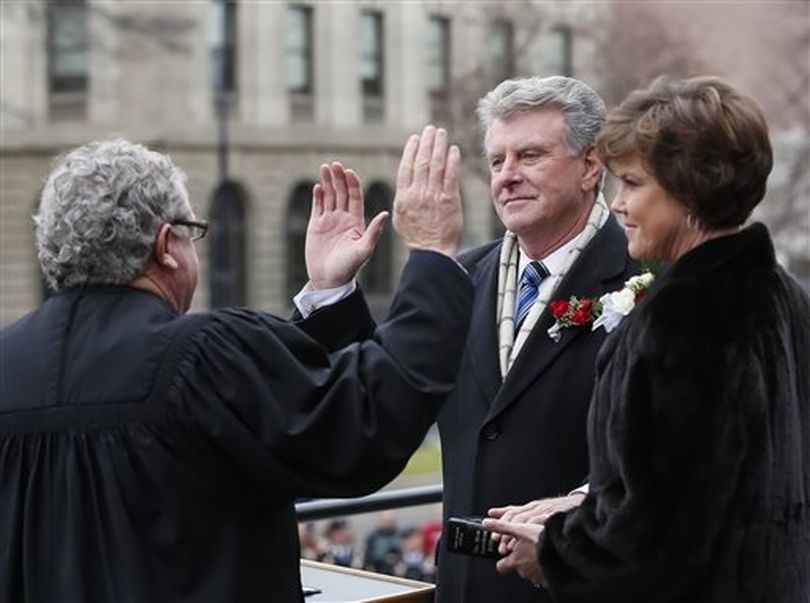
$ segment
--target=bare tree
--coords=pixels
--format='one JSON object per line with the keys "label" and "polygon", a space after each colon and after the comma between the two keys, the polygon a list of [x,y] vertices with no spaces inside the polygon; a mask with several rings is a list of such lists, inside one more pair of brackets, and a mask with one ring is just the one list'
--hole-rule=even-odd
{"label": "bare tree", "polygon": [[664,23],[654,4],[611,2],[598,27],[589,32],[581,32],[582,36],[591,33],[594,42],[591,68],[599,83],[599,91],[609,108],[615,106],[631,91],[649,83],[659,75],[665,74],[675,77],[684,77],[701,73],[704,69],[704,63],[687,41]]}
{"label": "bare tree", "polygon": [[810,59],[810,2],[805,0],[778,7],[781,12],[779,26],[772,31],[769,43],[778,49],[778,55],[782,60],[775,62],[768,76],[769,85],[766,101],[772,123],[775,158],[775,167],[769,185],[768,196],[756,215],[769,226],[786,266],[806,283],[810,284]]}
{"label": "bare tree", "polygon": [[[479,10],[477,16],[484,36],[481,49],[472,65],[464,71],[454,74],[448,86],[447,102],[436,117],[438,122],[450,130],[455,143],[459,145],[465,158],[465,167],[484,182],[489,182],[489,168],[484,160],[482,135],[476,111],[478,100],[500,82],[508,78],[531,75],[531,63],[532,51],[539,37],[546,31],[554,13],[555,3],[536,3],[529,0],[522,0],[514,2],[476,5]],[[494,48],[492,32],[486,28],[497,23],[509,24],[511,31],[508,46]]]}

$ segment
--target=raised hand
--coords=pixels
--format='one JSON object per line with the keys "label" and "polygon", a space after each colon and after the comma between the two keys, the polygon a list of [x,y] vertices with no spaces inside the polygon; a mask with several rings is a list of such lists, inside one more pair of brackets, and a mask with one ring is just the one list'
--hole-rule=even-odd
{"label": "raised hand", "polygon": [[398,171],[393,221],[395,228],[408,248],[434,250],[452,257],[456,253],[463,226],[459,184],[460,162],[460,151],[456,145],[448,146],[448,135],[446,130],[429,125],[425,127],[421,135],[412,135],[405,145]]}
{"label": "raised hand", "polygon": [[344,285],[353,279],[371,256],[382,232],[388,212],[380,212],[365,228],[363,192],[359,177],[350,169],[345,169],[336,161],[330,165],[322,164],[319,171],[320,182],[314,186],[311,213],[306,234],[305,259],[310,286],[316,289],[325,289]]}

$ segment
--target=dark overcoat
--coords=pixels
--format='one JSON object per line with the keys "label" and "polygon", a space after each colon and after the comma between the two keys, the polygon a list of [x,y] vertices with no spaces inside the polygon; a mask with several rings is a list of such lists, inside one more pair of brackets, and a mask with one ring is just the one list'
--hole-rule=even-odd
{"label": "dark overcoat", "polygon": [[[500,245],[496,242],[461,255],[459,261],[468,269],[476,290],[471,324],[456,390],[440,412],[439,425],[442,443],[445,518],[452,516],[485,515],[488,508],[566,494],[587,480],[588,460],[586,437],[586,418],[593,385],[595,358],[605,336],[604,330],[591,331],[590,327],[566,328],[557,344],[546,333],[554,322],[548,308],[540,317],[504,382],[499,373],[496,306]],[[444,603],[476,603],[540,601],[544,595],[516,575],[498,575],[494,561],[439,551],[438,600]],[[640,270],[637,263],[628,257],[626,238],[613,215],[594,237],[558,287],[551,299],[566,299],[573,294],[579,297],[596,297],[621,288],[626,280]]]}
{"label": "dark overcoat", "polygon": [[[472,288],[466,276],[449,259],[427,252],[414,252],[406,267],[388,319],[369,339],[331,354],[295,325],[260,312],[232,308],[207,314],[179,316],[157,295],[128,287],[92,287],[70,290],[52,297],[37,311],[0,332],[0,602],[207,602],[302,601],[294,498],[303,497],[356,496],[378,489],[405,466],[453,385],[470,315]],[[299,326],[316,328],[330,322],[329,349],[345,344],[344,332],[370,331],[373,321],[357,293]],[[350,320],[333,321],[332,310]]]}
{"label": "dark overcoat", "polygon": [[740,233],[706,242],[681,257],[613,333],[599,355],[597,383],[588,424],[591,470],[589,495],[578,510],[550,518],[538,552],[552,592],[560,603],[810,603],[810,298],[778,264],[766,229],[757,223]]}

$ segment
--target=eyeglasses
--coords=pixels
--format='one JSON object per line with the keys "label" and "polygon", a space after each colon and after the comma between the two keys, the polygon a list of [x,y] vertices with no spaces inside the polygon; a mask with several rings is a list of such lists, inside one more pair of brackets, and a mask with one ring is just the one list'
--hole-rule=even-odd
{"label": "eyeglasses", "polygon": [[169,223],[174,232],[180,236],[186,237],[193,241],[197,241],[205,237],[209,229],[208,221],[175,220]]}

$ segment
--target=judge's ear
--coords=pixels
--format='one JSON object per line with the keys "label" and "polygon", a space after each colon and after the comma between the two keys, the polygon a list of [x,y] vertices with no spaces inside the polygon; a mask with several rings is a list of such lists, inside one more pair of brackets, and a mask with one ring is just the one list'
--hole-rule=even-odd
{"label": "judge's ear", "polygon": [[177,261],[173,256],[170,249],[171,227],[169,224],[163,224],[160,229],[154,243],[154,260],[158,265],[172,270],[177,269],[179,265]]}

